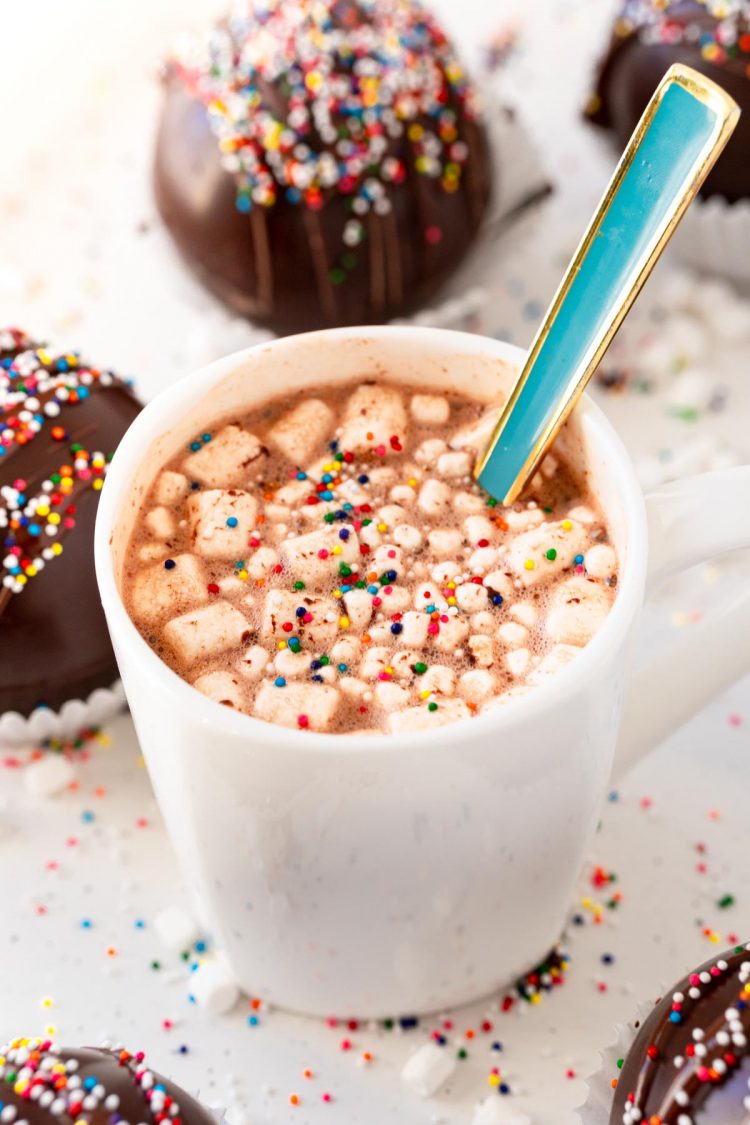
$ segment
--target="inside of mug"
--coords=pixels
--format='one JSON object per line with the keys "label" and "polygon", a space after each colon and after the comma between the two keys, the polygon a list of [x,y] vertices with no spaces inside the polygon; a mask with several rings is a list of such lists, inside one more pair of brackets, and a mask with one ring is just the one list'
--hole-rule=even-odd
{"label": "inside of mug", "polygon": [[[445,348],[447,334],[455,344],[456,335],[425,331],[412,335],[395,329],[393,334],[351,335],[327,333],[278,340],[245,356],[237,366],[208,385],[198,380],[187,380],[179,414],[166,416],[153,432],[158,434],[136,467],[123,496],[112,536],[112,560],[118,589],[128,544],[143,499],[161,468],[200,434],[217,423],[246,413],[266,400],[307,388],[312,396],[317,388],[336,383],[354,383],[374,378],[400,385],[410,384],[460,393],[486,403],[496,402],[499,410],[511,391],[519,365],[511,349],[467,335],[465,350]],[[622,565],[626,563],[627,546],[624,504],[613,459],[608,454],[605,430],[596,425],[584,403],[576,410],[557,438],[556,448],[587,477],[587,484],[604,512]],[[493,348],[502,348],[505,354],[493,354]],[[159,402],[145,410],[158,410]]]}

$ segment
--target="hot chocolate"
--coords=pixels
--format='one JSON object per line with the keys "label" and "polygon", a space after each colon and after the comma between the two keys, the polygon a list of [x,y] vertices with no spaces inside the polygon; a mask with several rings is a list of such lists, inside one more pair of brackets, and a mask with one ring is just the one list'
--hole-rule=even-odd
{"label": "hot chocolate", "polygon": [[615,597],[618,564],[603,517],[591,495],[583,470],[549,453],[520,503],[503,509],[472,478],[473,463],[486,442],[498,412],[467,397],[368,381],[270,401],[245,415],[211,425],[157,475],[140,513],[123,577],[123,591],[130,614],[147,642],[177,673],[211,699],[273,723],[334,733],[421,730],[467,717],[532,688],[572,660],[603,623]]}

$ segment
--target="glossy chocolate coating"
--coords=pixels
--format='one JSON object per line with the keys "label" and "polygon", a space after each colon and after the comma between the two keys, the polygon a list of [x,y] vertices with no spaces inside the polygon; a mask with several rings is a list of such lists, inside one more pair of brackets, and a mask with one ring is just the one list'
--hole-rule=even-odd
{"label": "glossy chocolate coating", "polygon": [[[378,323],[412,313],[425,305],[454,272],[475,239],[489,200],[491,168],[487,137],[481,125],[461,117],[460,105],[455,104],[461,136],[470,149],[459,189],[451,194],[442,189],[440,182],[413,171],[410,143],[405,136],[389,142],[389,154],[400,158],[411,169],[404,182],[388,189],[393,211],[386,217],[372,213],[363,218],[368,236],[356,249],[357,262],[338,285],[329,276],[345,249],[343,230],[351,215],[345,197],[331,189],[320,211],[289,202],[282,194],[272,207],[256,206],[249,215],[236,210],[236,180],[221,164],[219,148],[203,106],[174,76],[168,81],[155,155],[154,184],[158,208],[180,252],[192,270],[234,312],[282,334],[333,326]],[[431,227],[440,230],[440,241],[431,244],[425,234]]]}
{"label": "glossy chocolate coating", "polygon": [[[79,1120],[91,1125],[150,1125],[161,1120],[161,1111],[157,1111],[147,1096],[147,1091],[153,1088],[151,1084],[162,1086],[166,1096],[178,1104],[178,1114],[174,1117],[164,1116],[163,1121],[181,1125],[216,1125],[212,1115],[182,1089],[163,1077],[151,1073],[144,1084],[136,1080],[136,1073],[147,1071],[142,1059],[121,1051],[87,1047],[75,1048],[38,1048],[31,1044],[32,1068],[36,1069],[34,1054],[38,1053],[42,1061],[67,1065],[72,1061],[75,1068],[69,1072],[82,1080],[82,1097],[86,1092],[86,1080],[94,1080],[100,1088],[99,1104],[92,1108],[82,1107],[76,1115],[54,1114],[37,1099],[28,1099],[16,1093],[13,1084],[3,1083],[0,1092],[0,1104],[17,1107],[17,1121],[25,1121],[32,1125],[57,1125],[62,1121]],[[106,1098],[117,1098],[116,1109],[104,1105]]]}
{"label": "glossy chocolate coating", "polygon": [[[726,90],[743,111],[734,133],[701,190],[702,197],[721,196],[731,203],[750,196],[750,75],[747,70],[750,54],[743,53],[718,65],[708,61],[702,56],[700,44],[695,42],[679,42],[674,44],[642,42],[637,29],[625,36],[614,33],[599,72],[595,95],[587,115],[592,122],[611,132],[619,150],[624,149],[655,89],[669,67],[675,63],[684,63],[704,74]],[[704,32],[714,32],[718,22],[704,5],[693,0],[678,0],[669,4],[668,12],[670,19]],[[750,31],[745,21],[739,30]]]}
{"label": "glossy chocolate coating", "polygon": [[[695,1125],[746,1125],[750,1118],[750,1057],[745,1039],[750,1033],[750,950],[740,947],[702,965],[662,998],[642,1025],[624,1063],[617,1084],[609,1125],[622,1125],[627,1122],[659,1120],[660,1125],[682,1125],[683,1120]],[[729,1011],[736,1011],[736,1018],[728,1019]],[[691,990],[699,990],[699,995],[691,997]],[[640,1111],[641,1117],[632,1116],[633,1110]],[[708,979],[700,981],[701,974],[708,974]]]}
{"label": "glossy chocolate coating", "polygon": [[[68,699],[85,699],[94,689],[111,686],[118,674],[95,578],[93,539],[98,493],[88,487],[76,495],[76,526],[60,538],[64,553],[49,563],[21,592],[0,597],[0,713],[15,710],[25,716],[42,703],[57,711]],[[24,445],[14,445],[0,460],[0,486],[20,478],[38,485],[70,458],[69,445],[78,441],[89,450],[112,453],[141,406],[124,384],[116,383],[109,387],[94,385],[88,398],[63,408],[58,418],[46,424],[33,440]],[[69,437],[65,442],[55,441],[49,432],[55,423],[64,427]]]}

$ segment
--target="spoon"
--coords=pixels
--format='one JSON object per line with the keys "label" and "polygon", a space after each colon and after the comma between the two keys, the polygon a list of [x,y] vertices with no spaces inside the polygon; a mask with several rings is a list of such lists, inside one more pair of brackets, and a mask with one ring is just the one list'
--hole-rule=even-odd
{"label": "spoon", "polygon": [[584,390],[664,248],[734,130],[739,117],[739,107],[717,84],[688,66],[672,65],[655,91],[625,151],[530,348],[529,354],[488,444],[475,469],[475,477],[492,496],[507,506],[520,494]]}

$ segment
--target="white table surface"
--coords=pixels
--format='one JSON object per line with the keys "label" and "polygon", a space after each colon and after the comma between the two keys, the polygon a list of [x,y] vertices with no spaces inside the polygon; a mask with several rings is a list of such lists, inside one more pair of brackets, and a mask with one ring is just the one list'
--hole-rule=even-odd
{"label": "white table surface", "polygon": [[[115,1039],[147,1052],[151,1063],[209,1100],[231,1106],[237,1122],[309,1125],[470,1125],[475,1105],[491,1092],[486,1078],[496,1064],[511,1088],[505,1104],[528,1113],[535,1125],[567,1125],[615,1025],[685,969],[750,931],[748,816],[750,683],[745,681],[685,727],[629,777],[605,809],[590,861],[615,874],[623,902],[594,926],[591,909],[570,903],[586,920],[565,939],[572,962],[566,985],[534,1007],[520,1004],[503,1014],[491,1003],[453,1013],[452,1048],[468,1047],[447,1089],[426,1102],[407,1091],[398,1075],[405,1060],[437,1024],[433,1020],[406,1034],[362,1027],[352,1031],[261,1009],[258,1026],[249,1026],[250,1002],[244,999],[230,1016],[210,1017],[189,1003],[187,965],[160,947],[152,927],[160,908],[185,899],[127,716],[111,724],[109,748],[96,744],[76,765],[77,789],[52,800],[34,801],[25,789],[22,754],[0,759],[0,867],[4,884],[0,952],[0,1038],[52,1028],[64,1043]],[[145,398],[189,368],[248,343],[258,334],[226,316],[178,267],[156,219],[148,188],[149,144],[160,91],[154,77],[160,56],[182,26],[218,8],[212,0],[155,0],[127,5],[97,0],[38,1],[0,9],[0,112],[5,160],[0,186],[0,321],[13,321],[135,375]],[[522,14],[521,39],[503,82],[521,104],[558,190],[550,203],[507,243],[477,327],[526,343],[611,169],[611,158],[577,119],[589,72],[613,5],[582,0],[535,0],[534,6],[478,0],[435,4],[471,59],[510,15]],[[699,468],[725,456],[750,460],[747,337],[728,345],[702,316],[683,311],[679,289],[701,294],[703,283],[676,275],[661,265],[633,316],[616,361],[631,373],[622,393],[596,392],[651,481]],[[747,579],[747,565],[706,567],[659,605],[658,630],[687,629],[722,584]],[[717,400],[691,421],[674,412],[673,358],[701,372]],[[655,335],[673,341],[662,371],[641,361]],[[587,868],[580,893],[605,904],[613,887],[593,890]],[[725,893],[737,899],[728,909],[717,906]],[[494,1024],[489,1035],[477,1030],[485,1017]]]}

